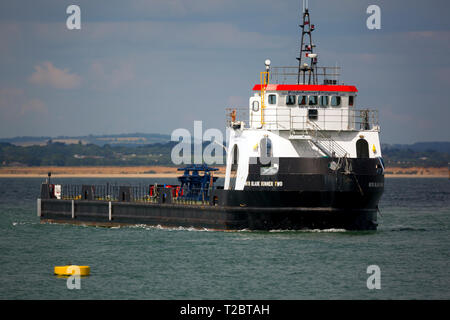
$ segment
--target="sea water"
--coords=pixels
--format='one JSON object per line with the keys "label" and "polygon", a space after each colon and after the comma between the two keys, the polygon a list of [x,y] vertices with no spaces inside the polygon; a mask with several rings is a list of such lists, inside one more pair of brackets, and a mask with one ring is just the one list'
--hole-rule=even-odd
{"label": "sea water", "polygon": [[[385,180],[385,190],[380,203],[379,227],[377,231],[353,232],[338,229],[320,230],[254,232],[250,231],[223,232],[185,228],[170,228],[135,226],[111,228],[55,224],[41,224],[36,213],[36,203],[42,179],[0,179],[0,299],[414,299],[450,299],[450,180],[421,178],[389,178]],[[91,266],[91,276],[80,278],[80,289],[68,289],[68,279],[53,275],[53,266],[68,264],[87,265]],[[53,179],[54,183],[97,184],[115,183],[126,184],[174,183],[173,179]],[[374,265],[379,267],[379,289],[368,289],[368,267]]]}

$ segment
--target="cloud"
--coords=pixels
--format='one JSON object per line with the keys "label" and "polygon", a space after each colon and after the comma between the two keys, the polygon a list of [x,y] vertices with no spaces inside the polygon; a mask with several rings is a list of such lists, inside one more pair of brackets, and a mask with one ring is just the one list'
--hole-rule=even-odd
{"label": "cloud", "polygon": [[[82,30],[68,31],[65,24],[67,4],[46,0],[40,0],[39,4],[20,1],[0,1],[0,86],[8,86],[10,92],[4,97],[0,112],[0,122],[6,134],[22,135],[34,128],[37,135],[51,129],[53,134],[109,132],[145,130],[167,132],[168,126],[187,127],[201,115],[210,126],[223,127],[222,106],[246,106],[253,81],[259,81],[259,72],[268,57],[277,65],[294,65],[298,51],[300,31],[298,26],[301,1],[238,0],[134,0],[125,4],[119,0],[95,1],[77,0],[82,10]],[[340,0],[324,2],[310,1],[312,20],[318,27],[313,39],[317,45],[320,64],[343,67],[341,80],[358,86],[361,105],[379,108],[383,121],[381,125],[388,139],[413,139],[448,135],[450,126],[444,124],[450,112],[442,102],[450,87],[450,34],[443,1],[424,10],[418,10],[419,0],[382,1],[382,30],[375,32],[365,28],[367,1]],[[420,119],[426,119],[435,125],[431,128],[421,129]],[[384,100],[392,104],[391,109],[382,113]],[[3,118],[4,114],[15,115],[16,122]],[[14,94],[12,87],[23,88],[25,92]],[[45,109],[50,109],[46,117],[39,117]],[[74,126],[73,117],[81,117]],[[48,127],[41,125],[46,121],[52,124]],[[429,21],[425,27],[422,21]],[[178,101],[184,101],[181,108]]]}
{"label": "cloud", "polygon": [[48,86],[59,89],[71,89],[79,87],[81,82],[81,77],[74,73],[70,73],[68,69],[59,69],[50,62],[44,62],[40,65],[35,65],[35,72],[27,79],[32,83],[38,85],[44,86]]}
{"label": "cloud", "polygon": [[[188,21],[134,21],[130,22],[116,21],[114,22],[86,22],[84,28],[90,32],[82,38],[78,39],[81,45],[91,44],[95,46],[103,46],[120,45],[128,47],[139,46],[136,48],[147,45],[153,50],[171,49],[206,49],[210,50],[219,49],[272,49],[289,44],[289,37],[285,35],[276,35],[250,30],[230,22],[206,22],[202,21],[198,22]],[[62,34],[59,39],[66,41]],[[43,37],[39,33],[38,38]]]}
{"label": "cloud", "polygon": [[22,117],[26,115],[46,114],[48,113],[48,109],[44,102],[39,99],[35,98],[30,98],[26,95],[24,90],[19,88],[0,88],[0,111],[1,119],[6,121],[17,119]]}
{"label": "cloud", "polygon": [[108,88],[115,89],[119,88],[134,80],[136,76],[133,64],[129,62],[122,62],[115,66],[113,64],[97,61],[91,64],[90,68],[90,72],[93,83],[92,87],[98,89],[104,89]]}
{"label": "cloud", "polygon": [[34,98],[32,99],[26,100],[22,105],[20,115],[24,115],[31,112],[37,113],[44,114],[48,113],[48,109],[44,102],[39,99]]}

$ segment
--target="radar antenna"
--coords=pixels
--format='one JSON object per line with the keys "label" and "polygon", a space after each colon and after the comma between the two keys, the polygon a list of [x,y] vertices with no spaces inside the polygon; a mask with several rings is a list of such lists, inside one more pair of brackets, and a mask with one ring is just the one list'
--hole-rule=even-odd
{"label": "radar antenna", "polygon": [[[301,43],[300,48],[300,54],[297,60],[299,61],[298,74],[298,79],[297,84],[303,83],[304,84],[317,84],[318,82],[316,69],[317,61],[317,54],[313,53],[313,50],[315,46],[312,42],[312,38],[311,33],[315,30],[315,26],[310,23],[310,17],[308,7],[308,0],[303,0],[303,23],[298,27],[301,27],[302,31]],[[305,61],[310,58],[309,66]]]}

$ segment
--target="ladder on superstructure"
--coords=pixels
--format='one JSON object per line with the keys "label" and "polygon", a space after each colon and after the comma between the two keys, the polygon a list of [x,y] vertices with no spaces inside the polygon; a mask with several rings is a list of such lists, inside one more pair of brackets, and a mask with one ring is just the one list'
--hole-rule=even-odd
{"label": "ladder on superstructure", "polygon": [[293,129],[291,124],[290,138],[294,139],[298,139],[300,137],[309,141],[314,145],[323,153],[329,157],[334,158],[345,158],[349,156],[349,153],[337,142],[328,135],[324,134],[322,128],[314,122],[306,119],[305,125],[303,129],[297,130]]}
{"label": "ladder on superstructure", "polygon": [[307,129],[306,131],[311,138],[311,142],[329,157],[336,158],[343,158],[348,156],[348,153],[342,146],[329,136],[325,135],[322,130],[320,126],[315,123],[311,121],[307,120],[307,124],[311,125],[312,129]]}

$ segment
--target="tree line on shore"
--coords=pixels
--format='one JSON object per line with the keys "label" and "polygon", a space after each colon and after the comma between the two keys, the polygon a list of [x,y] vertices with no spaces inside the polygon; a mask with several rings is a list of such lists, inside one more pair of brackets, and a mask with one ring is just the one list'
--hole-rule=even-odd
{"label": "tree line on shore", "polygon": [[[135,146],[113,146],[106,144],[101,146],[94,144],[67,144],[59,142],[49,142],[45,145],[18,146],[10,143],[0,143],[0,166],[134,166],[173,165],[171,158],[171,150],[178,142],[157,143]],[[411,148],[390,146],[382,148],[383,158],[387,167],[447,167],[450,162],[450,152],[445,151],[427,150],[412,150]]]}

